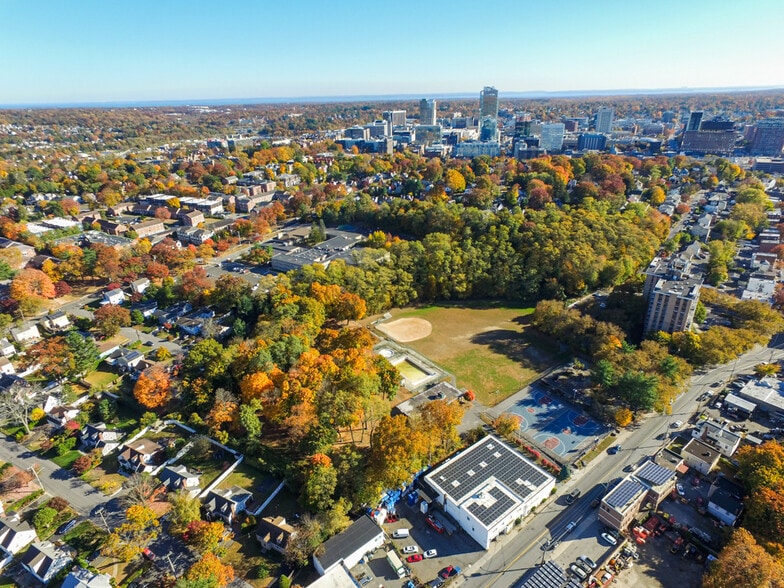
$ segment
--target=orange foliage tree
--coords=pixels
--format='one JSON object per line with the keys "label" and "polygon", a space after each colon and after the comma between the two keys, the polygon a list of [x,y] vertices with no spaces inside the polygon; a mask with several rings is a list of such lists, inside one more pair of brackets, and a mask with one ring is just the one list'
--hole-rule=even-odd
{"label": "orange foliage tree", "polygon": [[134,388],[134,396],[138,403],[148,409],[153,410],[160,409],[168,402],[171,392],[171,382],[169,377],[160,366],[153,366],[141,374]]}
{"label": "orange foliage tree", "polygon": [[188,571],[185,576],[186,580],[191,582],[204,581],[208,581],[210,586],[221,588],[225,586],[234,579],[234,570],[232,566],[223,564],[217,556],[213,553],[205,553]]}

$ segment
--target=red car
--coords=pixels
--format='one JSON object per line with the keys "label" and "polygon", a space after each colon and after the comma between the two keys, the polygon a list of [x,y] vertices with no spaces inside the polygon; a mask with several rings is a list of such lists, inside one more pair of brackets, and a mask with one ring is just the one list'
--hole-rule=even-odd
{"label": "red car", "polygon": [[430,527],[440,534],[443,534],[445,530],[444,526],[437,520],[433,516],[429,515],[426,517],[426,521]]}
{"label": "red car", "polygon": [[461,567],[456,567],[449,565],[439,572],[439,576],[444,579],[452,577],[459,574],[461,571]]}
{"label": "red car", "polygon": [[411,563],[422,561],[423,557],[421,554],[414,554],[406,558],[406,562]]}
{"label": "red car", "polygon": [[397,515],[391,514],[387,514],[386,518],[386,522],[389,523],[399,522],[399,518]]}
{"label": "red car", "polygon": [[149,549],[150,548],[145,548],[142,553],[144,557],[150,561],[154,561],[156,558],[156,554]]}

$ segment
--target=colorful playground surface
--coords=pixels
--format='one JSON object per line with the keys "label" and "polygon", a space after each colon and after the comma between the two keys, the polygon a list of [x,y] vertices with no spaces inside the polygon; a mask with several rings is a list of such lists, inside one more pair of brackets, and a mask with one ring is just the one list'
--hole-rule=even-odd
{"label": "colorful playground surface", "polygon": [[605,433],[603,426],[566,405],[546,392],[531,386],[531,392],[509,407],[506,412],[514,414],[521,418],[520,430],[539,445],[560,456],[569,457],[576,457],[578,452],[587,445],[594,442],[597,437]]}

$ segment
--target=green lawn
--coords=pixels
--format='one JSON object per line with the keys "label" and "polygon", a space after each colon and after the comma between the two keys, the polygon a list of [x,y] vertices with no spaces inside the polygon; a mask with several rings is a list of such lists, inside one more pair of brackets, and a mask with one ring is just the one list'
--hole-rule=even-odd
{"label": "green lawn", "polygon": [[64,469],[71,469],[73,464],[82,454],[77,450],[72,450],[67,453],[61,456],[57,455],[51,458],[50,457],[51,461],[60,467]]}
{"label": "green lawn", "polygon": [[98,369],[85,376],[84,380],[89,383],[92,389],[105,389],[113,384],[115,380],[119,377],[116,373]]}
{"label": "green lawn", "polygon": [[245,489],[253,491],[260,484],[269,479],[269,475],[248,465],[243,462],[224,480],[221,486],[228,487],[235,485]]}
{"label": "green lawn", "polygon": [[98,548],[102,546],[108,534],[105,530],[98,527],[90,521],[83,521],[75,526],[73,529],[64,535],[63,539],[67,544],[76,549],[79,555],[87,556]]}
{"label": "green lawn", "polygon": [[491,305],[459,306],[444,305],[410,309],[397,309],[392,311],[392,320],[403,318],[420,318],[431,322],[432,332],[427,337],[405,344],[454,375],[458,386],[474,390],[478,400],[487,405],[494,405],[536,379],[540,373],[564,360],[553,344],[528,327],[533,308],[512,308]]}

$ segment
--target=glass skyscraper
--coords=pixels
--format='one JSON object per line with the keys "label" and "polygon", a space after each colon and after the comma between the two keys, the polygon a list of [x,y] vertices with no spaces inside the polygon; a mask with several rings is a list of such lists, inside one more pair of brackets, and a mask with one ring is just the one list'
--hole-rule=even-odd
{"label": "glass skyscraper", "polygon": [[498,126],[498,91],[493,87],[485,87],[480,93],[480,141],[496,141],[499,139]]}

